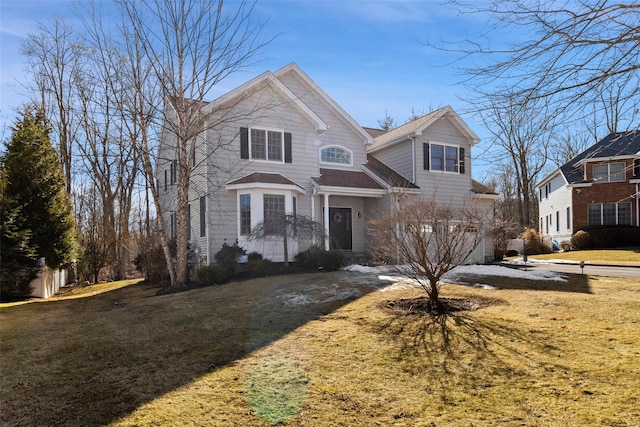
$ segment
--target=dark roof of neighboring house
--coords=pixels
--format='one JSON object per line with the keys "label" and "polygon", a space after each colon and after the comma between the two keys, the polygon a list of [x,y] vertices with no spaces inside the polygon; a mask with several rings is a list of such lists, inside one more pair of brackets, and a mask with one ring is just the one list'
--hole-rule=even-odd
{"label": "dark roof of neighboring house", "polygon": [[590,158],[604,158],[629,155],[635,155],[640,152],[640,130],[625,132],[616,132],[608,135],[560,167],[560,168],[568,183],[572,184],[584,182],[583,168],[580,162]]}
{"label": "dark roof of neighboring house", "polygon": [[246,184],[253,183],[283,184],[284,185],[294,185],[299,186],[294,182],[280,174],[274,173],[255,172],[250,174],[227,184],[228,185]]}
{"label": "dark roof of neighboring house", "polygon": [[322,186],[343,187],[357,188],[374,189],[382,189],[384,188],[372,178],[363,172],[359,171],[351,171],[321,168],[320,171],[321,176],[312,178],[316,183]]}
{"label": "dark roof of neighboring house", "polygon": [[372,155],[368,153],[366,167],[392,187],[401,187],[406,188],[419,189],[419,187],[383,163]]}
{"label": "dark roof of neighboring house", "polygon": [[479,194],[497,195],[498,193],[494,190],[482,184],[477,181],[472,179],[471,185],[471,189],[474,193]]}
{"label": "dark roof of neighboring house", "polygon": [[388,132],[389,131],[384,129],[380,129],[364,127],[362,128],[373,138],[375,138]]}

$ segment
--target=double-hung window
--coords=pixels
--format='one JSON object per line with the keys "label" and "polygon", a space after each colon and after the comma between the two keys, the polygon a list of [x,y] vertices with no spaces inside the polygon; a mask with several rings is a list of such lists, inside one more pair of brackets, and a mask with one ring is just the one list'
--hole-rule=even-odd
{"label": "double-hung window", "polygon": [[251,232],[251,194],[240,194],[240,234],[247,237]]}
{"label": "double-hung window", "polygon": [[266,194],[263,196],[264,210],[264,235],[278,235],[282,233],[282,229],[284,225],[285,205],[285,195],[272,195]]}
{"label": "double-hung window", "polygon": [[431,169],[435,170],[458,173],[459,169],[459,149],[457,146],[453,146],[436,144],[430,144],[431,164]]}
{"label": "double-hung window", "polygon": [[250,134],[251,159],[274,161],[282,161],[284,149],[283,140],[283,133],[279,131],[252,128]]}
{"label": "double-hung window", "polygon": [[626,163],[622,162],[616,162],[618,163],[613,163],[593,164],[593,176],[594,182],[600,183],[601,182],[620,182],[625,181],[626,177],[625,175]]}

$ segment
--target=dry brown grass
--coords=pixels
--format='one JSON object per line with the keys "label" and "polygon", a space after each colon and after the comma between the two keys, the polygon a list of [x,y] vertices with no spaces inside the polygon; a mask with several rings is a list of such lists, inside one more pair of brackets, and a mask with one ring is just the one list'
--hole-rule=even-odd
{"label": "dry brown grass", "polygon": [[[354,282],[359,276],[340,272],[320,275],[301,275],[257,280],[155,297],[155,290],[141,283],[87,298],[24,305],[0,310],[0,388],[2,395],[0,425],[92,425],[137,426],[160,425],[266,426],[281,423],[292,426],[396,426],[465,425],[547,426],[592,425],[631,426],[640,424],[640,289],[636,280],[571,275],[569,283],[490,278],[482,281],[504,289],[488,290],[450,285],[443,287],[443,296],[460,298],[489,297],[501,303],[478,310],[435,319],[388,308],[388,301],[422,295],[418,290],[375,292],[373,286]],[[367,293],[356,299],[347,292],[354,289]],[[331,299],[337,293],[346,299]]]}
{"label": "dry brown grass", "polygon": [[627,248],[623,249],[591,250],[577,251],[573,251],[549,254],[531,255],[530,258],[542,260],[549,260],[558,259],[578,262],[583,261],[590,263],[599,264],[640,265],[640,248]]}

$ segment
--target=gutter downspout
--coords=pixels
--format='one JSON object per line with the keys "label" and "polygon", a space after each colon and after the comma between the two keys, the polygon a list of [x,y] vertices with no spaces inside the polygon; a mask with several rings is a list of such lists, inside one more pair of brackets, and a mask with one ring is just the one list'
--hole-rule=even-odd
{"label": "gutter downspout", "polygon": [[408,138],[411,140],[412,144],[412,181],[415,185],[416,181],[416,153],[415,138],[413,137]]}
{"label": "gutter downspout", "polygon": [[639,185],[637,182],[636,184],[636,226],[640,226],[640,200]]}

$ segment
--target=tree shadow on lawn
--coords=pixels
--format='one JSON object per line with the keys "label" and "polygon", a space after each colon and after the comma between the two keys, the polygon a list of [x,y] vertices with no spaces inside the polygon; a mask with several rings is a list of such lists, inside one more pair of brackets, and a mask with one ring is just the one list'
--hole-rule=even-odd
{"label": "tree shadow on lawn", "polygon": [[512,278],[504,276],[475,276],[471,274],[465,275],[459,283],[459,284],[476,287],[489,285],[492,287],[500,289],[521,290],[552,291],[565,292],[584,293],[589,294],[593,293],[589,281],[589,276],[579,274],[563,273],[567,281],[536,279]]}
{"label": "tree shadow on lawn", "polygon": [[331,312],[378,287],[372,283],[358,285],[345,280],[345,272],[334,272],[264,278],[159,296],[155,295],[157,289],[143,283],[88,298],[18,306],[0,314],[4,318],[20,318],[14,325],[0,328],[3,364],[0,368],[0,387],[3,391],[0,425],[104,425],[127,416],[142,405],[190,383],[202,376],[229,365],[250,353],[269,344],[308,322]]}
{"label": "tree shadow on lawn", "polygon": [[[378,332],[384,334],[397,343],[397,359],[400,367],[413,375],[428,376],[438,383],[440,398],[445,403],[452,399],[451,395],[457,392],[454,387],[459,386],[468,391],[484,387],[489,387],[496,383],[522,378],[527,375],[526,371],[514,361],[521,360],[531,365],[543,366],[547,369],[565,368],[561,365],[562,355],[559,349],[550,344],[552,338],[541,331],[533,330],[526,331],[521,328],[473,316],[472,312],[490,305],[507,304],[499,299],[472,297],[476,304],[470,306],[467,301],[462,303],[471,310],[450,311],[446,314],[432,315],[419,310],[402,308],[396,303],[386,303],[383,308],[392,314],[391,318],[377,327]],[[537,354],[543,354],[555,363],[535,359]],[[454,306],[460,304],[452,298]]]}

